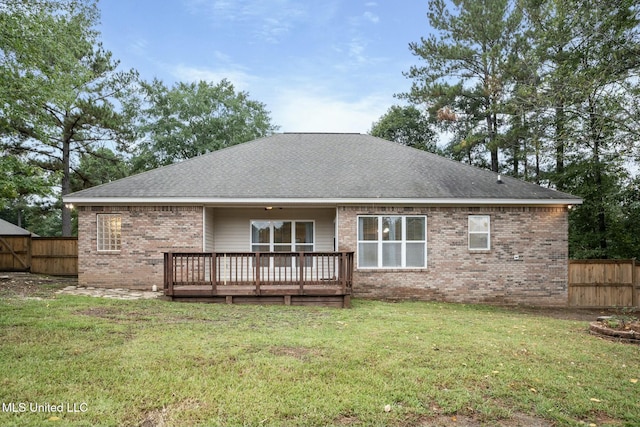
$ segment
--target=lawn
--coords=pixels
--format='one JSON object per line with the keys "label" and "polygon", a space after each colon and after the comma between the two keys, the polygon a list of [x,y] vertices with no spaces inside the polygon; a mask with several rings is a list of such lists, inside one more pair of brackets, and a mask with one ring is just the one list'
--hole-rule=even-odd
{"label": "lawn", "polygon": [[587,334],[587,322],[553,319],[536,313],[496,307],[418,302],[394,303],[354,300],[352,309],[185,304],[160,301],[121,301],[73,296],[42,299],[0,298],[0,425],[127,425],[134,426],[249,425],[253,426],[372,425],[404,426],[423,425],[526,425],[534,422],[541,426],[640,426],[640,349],[636,346],[603,340]]}

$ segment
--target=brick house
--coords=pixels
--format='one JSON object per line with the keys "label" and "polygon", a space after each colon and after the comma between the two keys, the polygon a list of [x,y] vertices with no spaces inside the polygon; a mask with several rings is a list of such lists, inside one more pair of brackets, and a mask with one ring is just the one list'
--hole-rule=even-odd
{"label": "brick house", "polygon": [[[65,196],[64,201],[78,209],[79,239],[79,284],[92,286],[146,288],[156,285],[173,288],[178,273],[184,275],[183,283],[212,285],[197,295],[230,298],[229,282],[255,283],[250,295],[268,295],[268,284],[301,283],[283,301],[290,304],[299,295],[314,293],[303,289],[302,275],[308,284],[322,285],[348,273],[348,293],[358,297],[540,305],[566,305],[567,298],[568,246],[568,208],[582,201],[577,197],[480,169],[368,135],[340,134],[284,133],[245,143]],[[333,254],[349,255],[349,260],[332,258]],[[187,260],[177,265],[177,252]]]}

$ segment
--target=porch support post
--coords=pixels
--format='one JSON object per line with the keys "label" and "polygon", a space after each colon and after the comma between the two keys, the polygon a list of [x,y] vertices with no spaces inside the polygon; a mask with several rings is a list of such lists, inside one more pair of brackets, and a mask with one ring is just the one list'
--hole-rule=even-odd
{"label": "porch support post", "polygon": [[210,277],[212,289],[212,296],[218,295],[217,294],[217,253],[212,251],[211,256]]}
{"label": "porch support post", "polygon": [[340,255],[340,284],[342,288],[342,291],[343,295],[346,294],[346,283],[348,271],[347,253],[345,252],[341,252]]}
{"label": "porch support post", "polygon": [[173,296],[173,286],[174,282],[173,265],[174,260],[173,259],[173,252],[165,253],[165,261],[164,265],[165,269],[165,280],[164,287],[166,295]]}
{"label": "porch support post", "polygon": [[304,295],[304,283],[305,259],[305,253],[301,251],[298,253],[299,261],[299,271],[298,275],[299,289],[299,293],[300,295]]}
{"label": "porch support post", "polygon": [[255,255],[255,261],[254,265],[255,271],[254,277],[255,283],[255,289],[256,295],[260,295],[260,280],[261,282],[260,272],[261,268],[260,267],[260,252],[256,252]]}

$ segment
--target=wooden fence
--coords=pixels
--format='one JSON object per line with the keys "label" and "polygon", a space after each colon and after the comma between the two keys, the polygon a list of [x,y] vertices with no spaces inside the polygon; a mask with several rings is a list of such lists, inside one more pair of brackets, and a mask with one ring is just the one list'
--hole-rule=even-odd
{"label": "wooden fence", "polygon": [[632,260],[569,260],[569,277],[568,302],[569,306],[598,308],[603,307],[638,307],[640,290],[640,263]]}
{"label": "wooden fence", "polygon": [[77,237],[42,237],[20,236],[0,236],[0,271],[29,271],[33,273],[55,275],[72,276],[78,274],[78,250]]}

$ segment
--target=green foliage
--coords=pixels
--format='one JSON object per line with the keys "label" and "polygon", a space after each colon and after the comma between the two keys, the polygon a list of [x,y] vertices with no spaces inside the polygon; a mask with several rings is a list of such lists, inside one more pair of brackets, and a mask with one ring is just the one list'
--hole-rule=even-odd
{"label": "green foliage", "polygon": [[79,165],[73,171],[71,178],[71,191],[77,191],[106,183],[123,178],[129,175],[130,166],[121,154],[117,154],[107,148],[99,148],[90,154],[84,153],[80,156]]}
{"label": "green foliage", "polygon": [[[33,2],[10,2],[0,9],[0,22],[3,33],[0,43],[0,73],[3,83],[0,93],[0,135],[4,147],[14,153],[23,153],[33,165],[59,174],[61,195],[69,194],[72,166],[79,156],[93,154],[99,142],[106,141],[118,144],[122,150],[133,135],[127,126],[130,121],[116,109],[116,98],[126,95],[131,83],[136,77],[135,71],[119,72],[110,52],[104,50],[97,40],[97,33],[94,28],[100,14],[94,1],[61,1],[50,0]],[[62,205],[62,235],[71,235],[71,213]]]}
{"label": "green foliage", "polygon": [[429,21],[435,33],[409,47],[422,62],[405,74],[414,81],[410,93],[401,96],[426,107],[438,129],[453,135],[444,153],[450,157],[581,196],[585,202],[570,214],[570,252],[573,257],[626,258],[640,254],[640,241],[625,232],[636,217],[633,186],[628,169],[637,159],[640,135],[640,112],[637,101],[640,89],[640,20],[635,0],[608,2],[585,2],[577,0],[512,0],[454,1],[434,0],[429,3]]}
{"label": "green foliage", "polygon": [[44,197],[51,194],[51,187],[52,183],[50,177],[45,174],[43,170],[22,160],[18,156],[5,154],[0,159],[0,210],[14,204],[25,203],[27,199],[38,197]]}
{"label": "green foliage", "polygon": [[411,92],[402,96],[414,102],[426,105],[433,121],[438,124],[441,130],[452,132],[456,135],[457,146],[451,147],[451,151],[466,152],[461,158],[471,158],[469,154],[476,145],[483,145],[491,154],[491,170],[498,171],[498,153],[501,143],[498,137],[501,124],[497,117],[504,111],[504,99],[511,77],[507,72],[521,20],[521,13],[511,0],[456,0],[451,5],[443,0],[434,0],[429,3],[428,20],[435,33],[419,42],[410,43],[410,50],[422,60],[421,65],[412,67],[406,75],[413,80]]}
{"label": "green foliage", "polygon": [[369,132],[371,135],[423,150],[436,153],[438,150],[434,131],[431,128],[427,117],[421,113],[419,109],[411,105],[409,106],[393,106],[376,122],[372,126]]}
{"label": "green foliage", "polygon": [[138,130],[142,138],[133,161],[135,170],[145,170],[165,165],[268,135],[277,129],[271,124],[269,114],[264,104],[250,99],[246,92],[236,92],[233,85],[227,80],[223,80],[217,84],[201,81],[197,83],[188,83],[180,82],[169,88],[161,81],[155,80],[151,83],[142,83],[140,98],[128,105],[127,109],[140,111]]}

